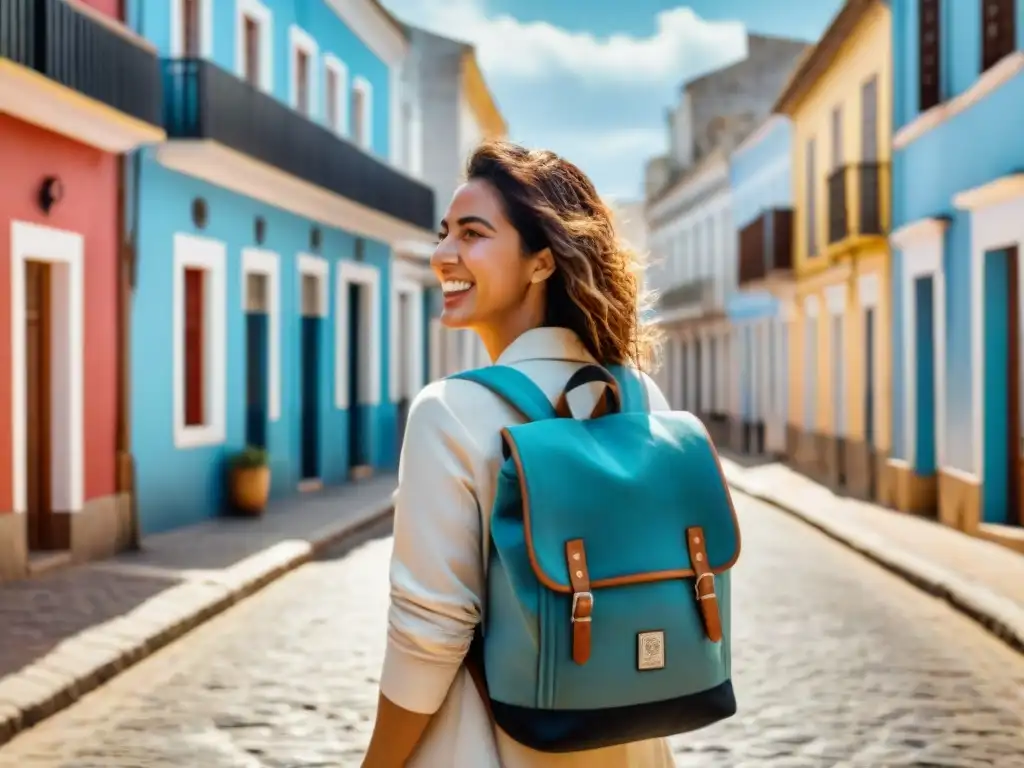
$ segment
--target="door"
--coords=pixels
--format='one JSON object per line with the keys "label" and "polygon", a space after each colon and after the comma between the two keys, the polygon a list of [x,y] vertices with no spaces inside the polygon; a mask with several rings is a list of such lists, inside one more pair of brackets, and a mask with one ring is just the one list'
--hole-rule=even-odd
{"label": "door", "polygon": [[56,536],[51,495],[51,358],[52,330],[50,298],[51,268],[45,263],[28,261],[25,266],[25,302],[26,398],[27,504],[28,546],[30,551],[42,551],[54,549]]}
{"label": "door", "polygon": [[261,448],[267,448],[268,403],[269,399],[269,366],[268,353],[269,325],[267,283],[266,274],[247,274],[246,289],[247,293],[245,320],[246,347],[246,445]]}
{"label": "door", "polygon": [[863,389],[864,397],[864,437],[867,449],[868,464],[867,471],[868,494],[870,499],[877,498],[877,470],[874,427],[875,421],[875,404],[874,397],[875,363],[874,355],[875,345],[875,310],[872,306],[864,311],[864,353],[865,357]]}
{"label": "door", "polygon": [[415,341],[408,332],[411,326],[411,296],[407,293],[401,291],[398,295],[398,310],[397,314],[399,334],[398,368],[394,373],[398,378],[397,428],[398,432],[398,445],[400,450],[403,443],[406,424],[412,394],[410,390],[411,367],[414,360],[414,351],[412,346]]}
{"label": "door", "polygon": [[348,395],[349,409],[348,432],[348,452],[350,470],[368,465],[365,442],[363,437],[362,412],[361,404],[363,399],[360,384],[366,362],[362,343],[363,337],[361,304],[363,297],[363,289],[358,283],[348,283],[348,338],[349,360]]}
{"label": "door", "polygon": [[303,480],[316,480],[320,478],[320,405],[319,398],[320,342],[322,323],[320,315],[318,277],[310,275],[302,275],[301,360],[301,389],[302,397],[301,420],[301,476]]}
{"label": "door", "polygon": [[846,432],[844,401],[844,370],[843,359],[844,345],[843,322],[844,318],[842,314],[831,317],[832,331],[831,345],[833,366],[832,372],[833,416],[833,436],[836,448],[835,458],[836,464],[836,481],[840,486],[845,485],[845,430]]}

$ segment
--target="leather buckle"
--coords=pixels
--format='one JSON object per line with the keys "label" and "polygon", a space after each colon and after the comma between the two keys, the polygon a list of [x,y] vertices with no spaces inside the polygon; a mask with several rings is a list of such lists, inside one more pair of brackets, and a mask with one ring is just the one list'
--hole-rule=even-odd
{"label": "leather buckle", "polygon": [[583,622],[591,622],[592,618],[591,615],[577,617],[577,610],[580,599],[585,599],[589,601],[590,612],[592,613],[594,604],[594,598],[592,593],[588,591],[578,592],[573,594],[571,612],[571,619],[572,623]]}

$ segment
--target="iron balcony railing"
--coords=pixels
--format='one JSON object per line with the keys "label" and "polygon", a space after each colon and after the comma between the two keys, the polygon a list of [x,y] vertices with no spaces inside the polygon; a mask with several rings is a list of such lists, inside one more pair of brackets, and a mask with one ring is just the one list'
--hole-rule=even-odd
{"label": "iron balcony railing", "polygon": [[738,234],[738,284],[742,285],[766,278],[771,272],[792,269],[793,223],[793,213],[791,209],[769,209],[745,226]]}
{"label": "iron balcony railing", "polygon": [[162,103],[159,62],[155,51],[132,40],[127,32],[122,34],[113,28],[114,20],[108,25],[60,0],[0,0],[0,56],[37,72],[49,79],[125,114],[156,126],[162,124]]}
{"label": "iron balcony railing", "polygon": [[693,307],[705,310],[713,308],[716,302],[716,296],[714,279],[710,277],[703,277],[675,285],[662,293],[658,300],[658,306],[661,311],[665,311],[687,307]]}
{"label": "iron balcony railing", "polygon": [[838,243],[850,237],[887,234],[889,226],[884,213],[883,198],[888,182],[888,164],[874,162],[844,165],[834,171],[828,178],[828,224],[829,244]]}
{"label": "iron balcony railing", "polygon": [[165,126],[170,139],[209,139],[273,166],[286,173],[402,221],[426,229],[434,228],[434,196],[431,188],[401,172],[342,137],[210,62],[194,59],[164,60]]}

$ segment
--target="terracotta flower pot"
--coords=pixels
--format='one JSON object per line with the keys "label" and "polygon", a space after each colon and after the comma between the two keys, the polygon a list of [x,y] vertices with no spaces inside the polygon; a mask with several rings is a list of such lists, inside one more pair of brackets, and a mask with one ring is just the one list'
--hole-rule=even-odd
{"label": "terracotta flower pot", "polygon": [[265,509],[269,495],[271,479],[271,475],[269,466],[234,468],[231,473],[231,494],[234,507],[241,513],[254,516],[262,514]]}

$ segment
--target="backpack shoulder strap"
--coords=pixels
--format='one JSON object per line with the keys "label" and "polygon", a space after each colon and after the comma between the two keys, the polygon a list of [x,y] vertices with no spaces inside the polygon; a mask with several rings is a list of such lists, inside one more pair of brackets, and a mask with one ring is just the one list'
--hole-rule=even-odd
{"label": "backpack shoulder strap", "polygon": [[630,366],[622,365],[611,365],[606,368],[615,378],[619,385],[622,398],[622,412],[649,412],[650,406],[646,384],[639,370]]}
{"label": "backpack shoulder strap", "polygon": [[555,408],[544,393],[527,375],[516,369],[508,366],[489,366],[481,368],[464,371],[448,376],[447,379],[460,379],[474,382],[487,388],[500,397],[530,421],[538,421],[556,417]]}

